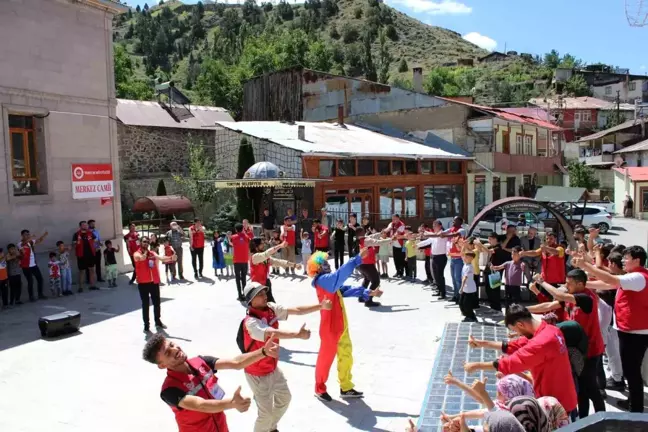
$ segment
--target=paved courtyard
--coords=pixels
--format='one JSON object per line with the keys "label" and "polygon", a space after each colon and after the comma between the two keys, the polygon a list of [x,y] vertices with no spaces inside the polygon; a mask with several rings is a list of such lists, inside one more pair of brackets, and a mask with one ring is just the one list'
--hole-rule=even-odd
{"label": "paved courtyard", "polygon": [[[25,305],[19,308],[0,311],[0,391],[3,396],[0,405],[0,430],[14,432],[71,431],[118,431],[129,432],[149,430],[168,432],[177,430],[172,412],[158,397],[165,373],[140,359],[144,340],[137,289],[128,285],[126,276],[121,276],[119,287]],[[327,405],[313,398],[314,366],[319,345],[317,333],[319,314],[290,318],[283,327],[297,330],[304,322],[314,331],[310,341],[290,340],[282,342],[281,367],[287,376],[293,396],[292,404],[279,427],[285,431],[403,431],[408,417],[416,418],[420,411],[445,322],[461,320],[457,306],[433,300],[429,290],[418,284],[390,281],[384,283],[383,307],[368,309],[354,299],[346,300],[354,351],[354,383],[367,397],[346,403],[339,398],[335,365],[328,383],[334,401]],[[217,280],[208,269],[204,281],[162,287],[162,319],[169,327],[167,331],[190,355],[205,354],[225,357],[240,354],[234,340],[245,309],[237,302],[234,280]],[[76,309],[82,313],[81,333],[54,340],[41,340],[37,325],[38,316]],[[306,277],[280,277],[273,278],[275,297],[285,305],[313,304],[318,301]],[[228,421],[232,431],[251,431],[257,408],[253,405],[248,413],[228,412]],[[251,395],[242,371],[224,371],[218,374],[223,386],[230,393],[242,384],[245,394]],[[423,274],[423,262],[419,262],[419,275]]]}

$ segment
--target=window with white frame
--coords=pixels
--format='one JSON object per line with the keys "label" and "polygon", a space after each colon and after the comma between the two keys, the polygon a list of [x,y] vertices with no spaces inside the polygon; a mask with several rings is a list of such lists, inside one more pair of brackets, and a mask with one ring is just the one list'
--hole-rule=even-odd
{"label": "window with white frame", "polygon": [[533,154],[533,136],[531,135],[525,135],[524,138],[524,154],[531,155]]}
{"label": "window with white frame", "polygon": [[607,95],[611,95],[612,93],[612,87],[610,86],[606,86],[605,89],[605,94]]}
{"label": "window with white frame", "polygon": [[519,134],[516,134],[516,154],[523,154],[523,136]]}
{"label": "window with white frame", "polygon": [[590,111],[582,111],[581,114],[581,121],[586,122],[591,122],[592,120]]}
{"label": "window with white frame", "polygon": [[631,91],[635,91],[636,89],[636,81],[630,81],[628,85],[628,90]]}
{"label": "window with white frame", "polygon": [[574,114],[574,121],[579,121],[577,122],[581,121],[581,113],[580,111],[576,111]]}

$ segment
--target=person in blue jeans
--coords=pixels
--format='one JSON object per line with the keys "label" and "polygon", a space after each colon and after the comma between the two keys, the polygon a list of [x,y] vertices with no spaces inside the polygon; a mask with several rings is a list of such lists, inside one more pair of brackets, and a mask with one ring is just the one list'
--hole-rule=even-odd
{"label": "person in blue jeans", "polygon": [[459,239],[466,239],[466,231],[462,227],[464,220],[458,216],[453,219],[451,227],[439,233],[426,233],[424,237],[439,237],[448,239],[451,242],[449,251],[451,275],[453,286],[453,295],[452,299],[455,303],[459,303],[459,292],[461,287],[463,262],[461,248],[458,243]]}

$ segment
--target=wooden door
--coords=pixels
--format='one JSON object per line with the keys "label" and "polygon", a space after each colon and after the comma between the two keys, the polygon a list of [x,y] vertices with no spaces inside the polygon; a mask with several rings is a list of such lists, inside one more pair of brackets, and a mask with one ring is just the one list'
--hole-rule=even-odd
{"label": "wooden door", "polygon": [[507,130],[502,132],[503,142],[503,153],[508,154],[510,154],[510,134]]}

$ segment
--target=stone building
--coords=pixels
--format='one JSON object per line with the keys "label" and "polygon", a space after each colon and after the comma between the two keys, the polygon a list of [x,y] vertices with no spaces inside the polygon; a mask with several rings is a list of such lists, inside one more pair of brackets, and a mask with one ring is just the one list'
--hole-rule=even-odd
{"label": "stone building", "polygon": [[177,116],[173,109],[157,102],[138,101],[118,99],[117,105],[119,156],[121,171],[120,183],[122,201],[129,206],[137,197],[156,194],[158,182],[164,180],[167,194],[177,193],[177,186],[173,179],[173,174],[182,174],[188,171],[187,146],[190,142],[198,143],[214,148],[217,133],[224,128],[216,125],[216,121],[234,121],[224,108],[191,105],[184,116]]}
{"label": "stone building", "polygon": [[[47,230],[49,234],[40,252],[54,246],[57,240],[71,241],[81,219],[95,219],[104,239],[111,239],[121,232],[121,210],[119,200],[101,202],[100,198],[73,198],[72,164],[103,164],[115,177],[119,175],[116,124],[110,119],[115,117],[115,93],[112,42],[112,19],[115,14],[126,12],[127,6],[108,0],[22,0],[0,2],[0,40],[6,41],[0,47],[0,222],[0,245],[19,241],[21,229],[28,229],[37,236]],[[114,194],[118,196],[118,182],[114,182]],[[85,173],[75,171],[81,178]]]}

